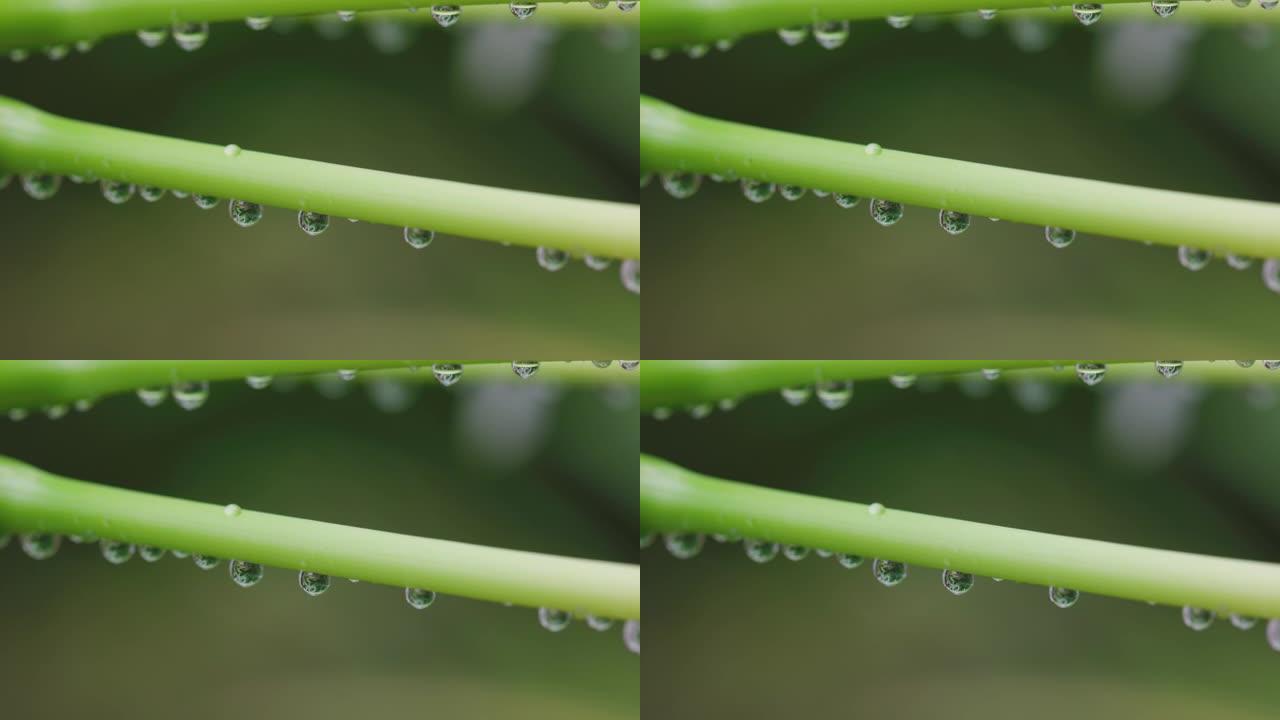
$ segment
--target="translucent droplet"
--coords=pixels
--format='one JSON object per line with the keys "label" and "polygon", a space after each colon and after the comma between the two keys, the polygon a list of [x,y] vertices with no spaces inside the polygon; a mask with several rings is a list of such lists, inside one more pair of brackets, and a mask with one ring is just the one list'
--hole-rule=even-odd
{"label": "translucent droplet", "polygon": [[699,59],[705,56],[710,50],[709,46],[705,44],[686,45],[684,49],[686,56],[692,59]]}
{"label": "translucent droplet", "polygon": [[512,361],[512,369],[515,374],[522,379],[532,377],[538,370],[541,364],[537,361]]}
{"label": "translucent droplet", "polygon": [[543,246],[539,246],[536,250],[536,258],[539,265],[544,269],[553,272],[558,271],[566,267],[570,259],[569,253],[565,250],[547,247]]}
{"label": "translucent droplet", "polygon": [[329,215],[304,210],[299,212],[298,219],[298,225],[307,234],[313,236],[319,235],[329,227],[330,219]]}
{"label": "translucent droplet", "polygon": [[271,25],[273,18],[269,16],[250,16],[245,19],[246,25],[251,29],[257,31],[263,30],[267,28]]}
{"label": "translucent droplet", "polygon": [[144,561],[150,563],[156,562],[163,558],[166,552],[163,548],[147,545],[139,545],[137,549],[139,557]]}
{"label": "translucent droplet", "polygon": [[950,210],[942,209],[939,214],[939,225],[943,230],[952,235],[957,235],[968,229],[971,223],[971,215]]}
{"label": "translucent droplet", "polygon": [[246,384],[251,388],[257,390],[264,389],[271,385],[273,379],[272,376],[248,376],[246,379]]}
{"label": "translucent droplet", "polygon": [[1214,611],[1205,609],[1196,608],[1189,606],[1184,606],[1182,610],[1182,618],[1185,625],[1189,628],[1195,631],[1202,631],[1211,626],[1217,614]]}
{"label": "translucent droplet", "polygon": [[1275,293],[1280,293],[1280,259],[1273,258],[1265,261],[1261,272],[1264,284],[1268,289]]}
{"label": "translucent droplet", "polygon": [[656,47],[649,50],[649,58],[655,61],[660,61],[666,59],[669,55],[669,51],[664,48]]}
{"label": "translucent droplet", "polygon": [[168,29],[161,27],[155,28],[147,28],[138,30],[136,34],[141,43],[148,48],[153,48],[158,47],[165,42],[168,35]]}
{"label": "translucent droplet", "polygon": [[807,39],[809,30],[807,26],[793,26],[795,27],[780,28],[777,32],[778,37],[785,45],[794,47],[802,43]]}
{"label": "translucent droplet", "polygon": [[694,405],[688,408],[688,413],[692,419],[699,420],[704,419],[712,413],[713,409],[712,405],[708,403]]}
{"label": "translucent droplet", "polygon": [[133,197],[136,188],[133,184],[108,180],[103,179],[100,184],[103,196],[109,203],[118,205],[126,202]]}
{"label": "translucent droplet", "polygon": [[209,210],[219,205],[220,199],[216,197],[197,193],[192,195],[194,204],[201,209]]}
{"label": "translucent droplet", "polygon": [[435,236],[435,231],[417,228],[405,227],[403,235],[406,242],[415,249],[422,249],[430,245]]}
{"label": "translucent droplet", "polygon": [[989,368],[980,370],[982,377],[989,381],[995,381],[1001,376],[1001,370],[997,368]]}
{"label": "translucent droplet", "polygon": [[168,387],[160,386],[139,388],[136,392],[138,399],[147,407],[155,407],[161,404],[168,397]]}
{"label": "translucent droplet", "polygon": [[62,178],[58,175],[43,173],[28,173],[21,176],[21,182],[24,192],[30,197],[37,200],[46,200],[52,198],[57,192],[61,184]]}
{"label": "translucent droplet", "polygon": [[1075,604],[1078,600],[1080,595],[1079,591],[1054,586],[1050,586],[1048,592],[1049,598],[1053,604],[1060,608],[1068,608]]}
{"label": "translucent droplet", "polygon": [[28,533],[20,535],[20,542],[23,552],[32,559],[39,560],[47,560],[57,553],[61,543],[61,536],[50,533]]}
{"label": "translucent droplet", "polygon": [[540,625],[544,628],[552,632],[559,632],[568,627],[572,619],[572,614],[566,611],[543,607],[538,609],[538,620]]}
{"label": "translucent droplet", "polygon": [[829,50],[837,49],[845,44],[849,36],[850,26],[848,19],[843,21],[821,21],[813,25],[813,34],[815,41],[823,48]]}
{"label": "translucent droplet", "polygon": [[455,384],[461,379],[463,371],[463,365],[454,363],[439,363],[432,366],[433,373],[438,382],[443,386],[449,387]]}
{"label": "translucent droplet", "polygon": [[780,392],[781,396],[788,405],[797,406],[804,404],[809,398],[812,392],[811,386],[805,385],[783,388]]}
{"label": "translucent droplet", "polygon": [[138,186],[138,194],[145,202],[156,202],[163,198],[166,193],[165,189],[147,185]]}
{"label": "translucent droplet", "polygon": [[906,374],[896,374],[890,376],[889,381],[892,386],[898,389],[907,389],[912,387],[917,381],[917,376]]}
{"label": "translucent droplet", "polygon": [[1275,8],[1280,4],[1280,0],[1259,0],[1259,5],[1262,9],[1267,10],[1271,10]]}
{"label": "translucent droplet", "polygon": [[833,196],[835,203],[840,207],[846,209],[852,208],[859,204],[861,200],[860,196],[841,193],[834,193]]}
{"label": "translucent droplet", "polygon": [[1251,0],[1232,0],[1233,5],[1238,8],[1245,8],[1249,6]]}
{"label": "translucent droplet", "polygon": [[1248,269],[1254,262],[1253,258],[1232,253],[1228,253],[1225,257],[1227,265],[1233,269],[1238,270]]}
{"label": "translucent droplet", "polygon": [[618,0],[616,4],[618,9],[623,12],[628,12],[634,9],[638,4],[638,0]]}
{"label": "translucent droplet", "polygon": [[1266,626],[1266,635],[1268,643],[1273,650],[1280,652],[1280,619],[1271,619]]}
{"label": "translucent droplet", "polygon": [[977,12],[979,17],[983,20],[990,20],[994,19],[997,15],[997,9],[979,9]]}
{"label": "translucent droplet", "polygon": [[761,203],[766,201],[774,195],[776,188],[775,184],[743,178],[740,183],[744,197],[751,202],[756,203]]}
{"label": "translucent droplet", "polygon": [[299,572],[298,581],[300,587],[308,596],[317,596],[328,590],[331,584],[331,578],[327,575],[304,570]]}
{"label": "translucent droplet", "polygon": [[900,583],[906,578],[908,571],[907,565],[901,562],[888,560],[874,559],[872,566],[873,574],[877,581],[884,585],[889,587],[894,586]]}
{"label": "translucent droplet", "polygon": [[26,409],[15,408],[8,410],[7,417],[12,421],[18,422],[24,420],[28,417],[28,412]]}
{"label": "translucent droplet", "polygon": [[460,6],[454,5],[432,5],[431,12],[433,18],[440,27],[447,28],[456,24],[460,17],[461,10]]}
{"label": "translucent droplet", "polygon": [[225,516],[230,517],[237,517],[241,515],[243,510],[238,504],[231,503],[224,506],[223,511]]}
{"label": "translucent droplet", "polygon": [[601,10],[607,8],[609,4],[609,0],[589,0],[589,5],[594,9]]}
{"label": "translucent droplet", "polygon": [[974,576],[971,574],[948,569],[943,571],[942,576],[942,582],[945,588],[954,595],[961,595],[968,592],[974,586]]}
{"label": "translucent droplet", "polygon": [[522,0],[510,2],[509,9],[514,16],[519,19],[525,19],[531,16],[536,12],[537,6],[536,2],[530,2]]}
{"label": "translucent droplet", "polygon": [[675,171],[661,174],[661,180],[664,190],[672,197],[678,199],[686,199],[694,195],[700,187],[702,180],[702,176],[696,173]]}
{"label": "translucent droplet", "polygon": [[178,381],[173,384],[172,392],[175,401],[183,410],[195,410],[202,406],[208,398],[209,392],[209,383],[205,381]]}
{"label": "translucent droplet", "polygon": [[1273,370],[1280,369],[1280,360],[1264,360],[1263,363],[1264,368],[1268,370]]}
{"label": "translucent droplet", "polygon": [[864,154],[871,156],[877,156],[882,153],[883,149],[878,143],[869,143],[864,146]]}
{"label": "translucent droplet", "polygon": [[436,600],[436,592],[418,588],[406,588],[405,593],[406,602],[415,609],[421,610],[430,606]]}
{"label": "translucent droplet", "polygon": [[65,416],[68,412],[68,408],[66,405],[58,404],[56,405],[46,406],[44,409],[44,413],[49,420],[57,420]]}
{"label": "translucent droplet", "polygon": [[853,554],[841,553],[837,553],[836,557],[839,564],[846,569],[853,569],[862,565],[864,561],[863,556]]}
{"label": "translucent droplet", "polygon": [[802,560],[808,556],[811,550],[808,547],[800,545],[789,545],[783,545],[782,554],[788,559],[794,561]]}
{"label": "translucent droplet", "polygon": [[171,192],[174,197],[180,199],[184,199],[189,196],[189,192],[178,190],[172,190]]}
{"label": "translucent droplet", "polygon": [[640,294],[640,259],[628,259],[622,263],[619,269],[620,277],[623,287],[628,291],[635,294]]}
{"label": "translucent droplet", "polygon": [[752,539],[744,539],[743,544],[744,550],[747,557],[754,562],[759,563],[764,563],[769,561],[776,557],[779,551],[779,544],[762,540]]}
{"label": "translucent droplet", "polygon": [[177,550],[171,550],[170,553],[176,558],[180,559],[184,559],[188,557],[189,553],[185,551]]}
{"label": "translucent droplet", "polygon": [[1258,620],[1256,617],[1240,615],[1238,614],[1231,614],[1229,617],[1231,624],[1238,629],[1243,630],[1248,630],[1255,626]]}
{"label": "translucent droplet", "polygon": [[1094,24],[1100,19],[1102,12],[1102,5],[1097,3],[1077,3],[1072,6],[1073,13],[1075,17],[1082,25],[1089,26]]}
{"label": "translucent droplet", "polygon": [[1239,367],[1247,369],[1253,367],[1256,361],[1252,360],[1236,360],[1235,362]]}
{"label": "translucent droplet", "polygon": [[590,269],[597,271],[601,271],[608,268],[612,263],[612,259],[605,257],[600,257],[586,253],[583,258],[584,264]]}
{"label": "translucent droplet", "polygon": [[1076,366],[1076,373],[1078,378],[1088,386],[1095,386],[1103,380],[1107,369],[1105,364],[1097,363],[1078,363]]}
{"label": "translucent droplet", "polygon": [[242,227],[249,227],[260,221],[263,215],[263,207],[259,204],[246,201],[233,199],[229,203],[229,214],[234,223]]}
{"label": "translucent droplet", "polygon": [[264,570],[261,564],[238,560],[232,560],[229,564],[229,573],[232,580],[238,585],[242,587],[250,587],[257,584],[263,578]]}
{"label": "translucent droplet", "polygon": [[[586,624],[593,630],[598,631],[604,631],[610,629],[614,624],[614,620],[609,618],[605,618],[590,614],[585,617]],[[607,0],[604,2],[607,6]]]}
{"label": "translucent droplet", "polygon": [[847,406],[851,399],[853,390],[853,381],[823,381],[818,383],[816,387],[816,396],[819,402],[828,409],[837,410]]}
{"label": "translucent droplet", "polygon": [[118,541],[103,539],[100,543],[101,552],[105,560],[111,564],[116,565],[123,564],[133,557],[136,547],[132,544]]}
{"label": "translucent droplet", "polygon": [[70,52],[70,48],[66,45],[55,45],[44,48],[44,53],[47,58],[52,61],[57,61],[66,57]]}
{"label": "translucent droplet", "polygon": [[1171,378],[1179,375],[1183,366],[1183,361],[1155,361],[1155,368],[1160,375],[1166,378]]}
{"label": "translucent droplet", "polygon": [[238,157],[242,152],[242,148],[235,143],[226,145],[223,149],[224,155],[231,157]]}
{"label": "translucent droplet", "polygon": [[613,360],[595,360],[591,361],[594,366],[601,369],[606,369],[612,364]]}
{"label": "translucent droplet", "polygon": [[218,558],[201,554],[192,554],[193,563],[199,568],[206,571],[214,568],[220,563],[220,559]]}
{"label": "translucent droplet", "polygon": [[899,203],[891,201],[878,199],[872,199],[869,206],[870,214],[873,220],[878,224],[882,226],[890,226],[900,221],[903,216],[904,212],[903,206]]}
{"label": "translucent droplet", "polygon": [[175,43],[184,51],[193,51],[202,47],[208,39],[209,29],[207,22],[174,22],[172,30]]}
{"label": "translucent droplet", "polygon": [[338,10],[336,13],[339,19],[344,22],[351,22],[356,16],[356,11],[352,10]]}
{"label": "translucent droplet", "polygon": [[641,360],[619,360],[618,362],[621,369],[625,371],[630,371],[639,368]]}
{"label": "translucent droplet", "polygon": [[1072,244],[1076,237],[1076,231],[1065,228],[1050,226],[1046,226],[1045,231],[1045,239],[1054,247],[1060,249],[1065,248]]}
{"label": "translucent droplet", "polygon": [[1207,266],[1212,257],[1212,252],[1208,250],[1194,248],[1187,246],[1180,246],[1178,250],[1178,258],[1181,265],[1191,271],[1198,271]]}
{"label": "translucent droplet", "polygon": [[910,25],[914,17],[910,15],[891,15],[886,18],[886,22],[894,29],[904,29]]}
{"label": "translucent droplet", "polygon": [[335,372],[339,378],[344,381],[352,381],[358,374],[358,369],[339,369]]}
{"label": "translucent droplet", "polygon": [[671,555],[679,559],[690,559],[699,554],[703,547],[706,538],[701,533],[677,532],[675,533],[668,533],[663,536],[665,546]]}
{"label": "translucent droplet", "polygon": [[874,502],[867,506],[867,511],[869,515],[878,517],[884,514],[885,510],[885,506],[878,502]]}

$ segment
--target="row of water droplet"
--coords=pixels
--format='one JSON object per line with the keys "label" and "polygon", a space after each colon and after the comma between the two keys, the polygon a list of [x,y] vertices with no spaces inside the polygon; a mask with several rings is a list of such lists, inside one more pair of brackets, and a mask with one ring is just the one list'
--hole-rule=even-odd
{"label": "row of water droplet", "polygon": [[[98,540],[103,558],[112,565],[122,565],[136,555],[149,563],[158,562],[169,552],[176,558],[184,559],[190,556],[197,568],[208,571],[217,567],[222,559],[213,556],[176,550],[169,551],[151,545],[138,545],[105,538]],[[20,544],[24,553],[33,559],[44,560],[54,557],[61,545],[61,536],[53,533],[25,533],[20,536]],[[233,559],[228,562],[229,577],[236,585],[246,588],[257,585],[266,575],[263,564]],[[297,581],[301,590],[310,597],[318,596],[329,590],[333,579],[328,575],[306,570],[298,571]],[[552,632],[563,631],[570,623],[574,615],[570,612],[541,607],[538,611],[538,620],[541,626]],[[425,589],[409,587],[404,590],[405,601],[411,608],[424,610],[435,602],[438,593]],[[624,644],[631,652],[639,654],[639,620],[631,620],[624,624],[623,633]],[[615,624],[613,619],[586,615],[585,620],[588,626],[597,631],[607,630]],[[230,517],[239,516],[243,509],[232,503],[224,508],[224,514]],[[0,548],[8,546],[11,535],[0,533]],[[93,542],[91,537],[69,536],[74,543]]]}
{"label": "row of water droplet", "polygon": [[[103,196],[110,204],[121,205],[137,195],[147,202],[158,202],[170,191],[157,187],[104,179],[99,181]],[[28,173],[21,176],[21,186],[29,197],[39,200],[49,200],[59,191],[63,176],[46,173]],[[228,202],[229,217],[237,226],[246,228],[256,225],[264,215],[263,204],[231,198]],[[572,255],[566,250],[548,247],[538,247],[534,253],[539,267],[552,272],[559,271],[568,265]],[[297,216],[298,227],[307,235],[318,236],[330,228],[330,215],[302,209]],[[619,265],[619,274],[622,286],[634,294],[640,294],[640,259],[627,259]],[[436,231],[413,227],[404,227],[402,235],[407,245],[420,250],[429,246],[435,238]],[[585,254],[582,261],[589,268],[598,272],[612,266],[613,258]],[[189,195],[197,207],[204,210],[212,209],[220,205],[221,199],[210,195],[195,193]],[[237,145],[231,144],[224,147],[224,154],[230,157],[240,156],[242,149]],[[12,175],[0,174],[0,190],[11,182]],[[184,191],[172,190],[172,196],[184,200],[189,194]],[[69,176],[73,182],[82,183],[91,179]]]}
{"label": "row of water droplet", "polygon": [[[800,561],[813,554],[820,558],[829,558],[834,556],[840,566],[847,569],[859,568],[866,560],[860,555],[827,551],[799,545],[784,544],[763,540],[715,534],[711,536],[716,542],[725,543],[741,541],[746,555],[752,562],[763,563],[771,561],[780,554],[789,560]],[[663,544],[669,553],[678,559],[691,559],[701,553],[707,537],[701,533],[675,532],[662,535]],[[908,576],[909,568],[905,562],[875,558],[871,564],[872,574],[877,581],[887,587],[893,587],[903,582]],[[965,595],[974,587],[976,579],[973,574],[952,569],[944,569],[941,573],[941,582],[944,588],[953,595]],[[1209,628],[1217,614],[1211,610],[1185,606],[1181,612],[1184,624],[1193,630],[1199,631]],[[1078,590],[1057,586],[1049,586],[1048,597],[1053,606],[1066,609],[1076,604],[1081,594]],[[1275,651],[1280,651],[1280,618],[1268,621],[1266,636],[1269,644]],[[1233,626],[1244,631],[1257,624],[1258,618],[1233,613],[1230,617]],[[867,506],[868,515],[883,516],[885,508],[877,502]],[[657,534],[641,535],[640,544],[641,549],[654,545]],[[1002,578],[992,578],[996,582],[1003,582]]]}

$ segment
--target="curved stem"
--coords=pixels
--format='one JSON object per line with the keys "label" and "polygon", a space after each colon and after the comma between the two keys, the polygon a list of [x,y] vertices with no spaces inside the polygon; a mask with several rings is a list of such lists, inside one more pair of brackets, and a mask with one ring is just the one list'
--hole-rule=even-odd
{"label": "curved stem", "polygon": [[10,531],[89,535],[131,543],[173,549],[402,587],[415,587],[458,596],[537,607],[548,607],[613,618],[640,618],[640,572],[638,566],[555,556],[398,534],[244,510],[231,514],[220,506],[104,486],[56,476],[0,456],[0,524]]}
{"label": "curved stem", "polygon": [[180,190],[405,227],[424,228],[460,236],[530,246],[546,246],[605,257],[636,258],[640,256],[639,206],[619,203],[570,198],[369,170],[245,150],[227,152],[225,147],[106,127],[56,116],[0,96],[0,168],[15,172],[38,172],[84,176]]}
{"label": "curved stem", "polygon": [[641,521],[647,531],[715,533],[772,541],[958,571],[1135,600],[1201,608],[1267,618],[1280,617],[1280,565],[1163,550],[1042,533],[890,509],[874,515],[866,505],[809,496],[717,479],[695,473],[654,457],[642,456],[640,466]]}
{"label": "curved stem", "polygon": [[1280,257],[1280,204],[1224,198],[1060,176],[890,150],[869,151],[867,146],[765,129],[696,115],[654,99],[642,96],[640,110],[641,159],[645,170],[726,175],[872,197],[1044,226],[1052,226],[1174,246],[1183,245],[1256,257]]}

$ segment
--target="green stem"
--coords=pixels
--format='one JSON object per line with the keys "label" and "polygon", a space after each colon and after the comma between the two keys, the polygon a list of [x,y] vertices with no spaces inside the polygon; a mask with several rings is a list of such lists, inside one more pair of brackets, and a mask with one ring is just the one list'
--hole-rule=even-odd
{"label": "green stem", "polygon": [[[294,360],[146,360],[127,361],[104,360],[100,361],[0,361],[0,409],[18,408],[31,409],[95,399],[144,387],[167,386],[177,381],[211,381],[244,378],[248,376],[285,376],[335,372],[340,369],[376,371],[399,368],[405,377],[412,377],[410,368],[420,368],[415,377],[432,378],[431,365],[435,362],[460,362],[465,366],[462,381],[516,379],[509,362],[426,361]],[[617,363],[606,369],[596,368],[589,363],[548,362],[539,368],[534,380],[574,383],[631,381],[639,371],[623,371]]]}
{"label": "green stem", "polygon": [[642,95],[640,109],[640,138],[642,165],[646,171],[676,171],[732,176],[884,199],[1043,226],[1052,226],[1174,246],[1183,245],[1256,257],[1280,257],[1280,235],[1260,229],[1280,227],[1280,204],[1223,198],[1059,176],[886,149],[869,153],[866,146],[771,130],[700,116]]}
{"label": "green stem", "polygon": [[[891,16],[961,13],[977,11],[978,7],[1003,11],[1039,9],[1038,17],[1072,19],[1071,3],[1053,0],[735,0],[646,0],[646,15],[643,23],[642,46],[647,49],[658,47],[675,48],[741,37],[752,33],[774,31],[780,28],[810,25],[818,21],[880,19]],[[1244,10],[1222,3],[1184,2],[1172,18],[1219,23],[1238,22],[1280,22],[1280,15],[1262,11],[1255,7]],[[1126,0],[1104,5],[1103,20],[1117,17],[1161,19],[1152,11],[1148,0]],[[1062,5],[1058,11],[1049,10],[1053,5]]]}
{"label": "green stem", "polygon": [[958,571],[1133,600],[1210,609],[1266,618],[1280,617],[1280,565],[1147,548],[1029,531],[889,509],[873,515],[867,505],[808,496],[728,481],[697,474],[654,457],[642,456],[640,463],[641,521],[646,531],[714,533],[772,541]]}
{"label": "green stem", "polygon": [[0,524],[12,531],[86,535],[246,561],[401,587],[417,587],[457,596],[536,607],[549,607],[613,618],[640,618],[640,572],[637,566],[556,556],[396,534],[245,510],[231,514],[220,506],[114,488],[56,476],[0,456]]}
{"label": "green stem", "polygon": [[223,146],[193,142],[108,127],[55,116],[0,96],[0,167],[15,172],[39,172],[100,178],[192,192],[405,227],[416,227],[477,239],[565,249],[573,253],[622,258],[640,257],[639,206],[619,203],[570,198],[369,170],[251,151],[227,152]]}

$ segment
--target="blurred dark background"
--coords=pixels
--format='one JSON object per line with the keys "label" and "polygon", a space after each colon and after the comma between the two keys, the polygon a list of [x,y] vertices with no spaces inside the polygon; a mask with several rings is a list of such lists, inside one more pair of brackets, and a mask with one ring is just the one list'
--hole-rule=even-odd
{"label": "blurred dark background", "polygon": [[[1262,623],[1243,633],[1222,617],[1200,634],[1184,627],[1178,609],[1085,594],[1070,610],[1051,605],[1043,587],[979,578],[970,593],[953,597],[941,587],[940,570],[913,566],[903,584],[887,589],[872,579],[870,559],[853,571],[815,555],[796,563],[779,556],[764,566],[746,559],[741,545],[708,541],[700,557],[676,561],[657,543],[643,553],[648,646],[643,700],[646,714],[664,718],[874,717],[879,718],[1274,718],[1280,655],[1267,645]],[[744,399],[737,410],[696,421],[682,413],[666,421],[645,420],[642,450],[714,476],[823,496],[1026,529],[1178,550],[1280,562],[1280,488],[1274,482],[1280,414],[1275,387],[1207,388],[1157,377],[1155,383],[1106,381],[1092,390],[1075,381],[1028,385],[972,380],[934,390],[895,390],[885,382],[857,382],[851,405],[833,413],[814,402],[790,408],[775,393]]]}
{"label": "blurred dark background", "polygon": [[[466,348],[471,355],[511,355],[515,346],[534,356],[639,356],[639,299],[621,288],[617,265],[597,273],[576,262],[554,274],[538,267],[533,250],[440,235],[428,249],[416,252],[404,242],[400,228],[335,220],[323,235],[311,238],[297,228],[296,212],[269,206],[261,223],[245,230],[229,221],[225,200],[210,212],[169,196],[152,205],[136,197],[120,207],[105,202],[97,185],[64,184],[56,197],[42,203],[27,198],[15,182],[0,194],[6,241],[0,249],[0,300],[13,309],[0,322],[8,347],[31,357],[316,357],[358,348],[366,356],[420,354],[424,347]],[[373,21],[301,23],[288,32],[285,19],[258,33],[237,22],[214,23],[205,48],[183,53],[170,41],[148,50],[133,35],[107,38],[91,51],[53,63],[38,54],[20,64],[0,58],[0,92],[48,111],[134,130],[374,169],[555,194],[633,203],[638,201],[635,97],[638,80],[637,26],[612,6],[600,16],[624,20],[611,26],[560,26],[541,19],[467,20],[443,32],[428,17],[406,24]]]}
{"label": "blurred dark background", "polygon": [[[297,588],[296,571],[267,567],[265,580],[247,591],[229,581],[226,561],[207,573],[170,555],[152,565],[136,557],[119,568],[105,563],[96,545],[63,544],[56,557],[39,563],[24,556],[15,538],[0,554],[5,671],[1,685],[9,714],[30,718],[107,717],[164,718],[413,716],[417,717],[639,718],[640,658],[624,649],[619,627],[598,634],[579,622],[557,635],[540,628],[535,610],[442,595],[425,611],[407,606],[402,589],[335,579],[328,593],[311,599]],[[178,497],[389,531],[602,560],[635,563],[637,415],[634,384],[562,389],[536,378],[522,383],[465,381],[446,391],[424,372],[420,383],[398,386],[372,379],[307,381],[286,393],[283,377],[269,390],[252,391],[239,381],[214,382],[206,406],[189,413],[169,402],[150,410],[130,395],[106,398],[90,411],[52,422],[39,415],[18,423],[1,420],[0,453],[70,477]]]}
{"label": "blurred dark background", "polygon": [[[954,238],[938,228],[937,209],[908,206],[902,222],[884,229],[869,219],[866,200],[849,211],[809,194],[794,203],[776,197],[759,206],[745,201],[737,185],[708,182],[690,200],[672,200],[655,180],[642,192],[647,258],[663,289],[648,300],[644,334],[648,357],[943,357],[1078,353],[1081,337],[1112,354],[1144,350],[1155,345],[1183,347],[1187,356],[1221,355],[1223,347],[1256,356],[1280,313],[1280,300],[1261,283],[1259,263],[1239,272],[1218,261],[1196,274],[1179,266],[1175,249],[1082,234],[1068,249],[1056,250],[1044,240],[1043,228],[975,218],[968,232]],[[1035,28],[1001,19],[984,24],[973,15],[962,32],[952,23],[918,18],[909,29],[895,31],[879,20],[854,23],[846,46],[831,52],[809,41],[787,48],[772,32],[744,37],[730,50],[693,60],[676,51],[666,61],[642,61],[642,91],[695,112],[775,129],[926,154],[1080,177],[1272,202],[1280,201],[1280,100],[1270,81],[1280,63],[1280,49],[1268,29],[1241,25],[1200,30],[1185,22],[1137,23],[1106,19],[1087,30],[1069,19]]]}

